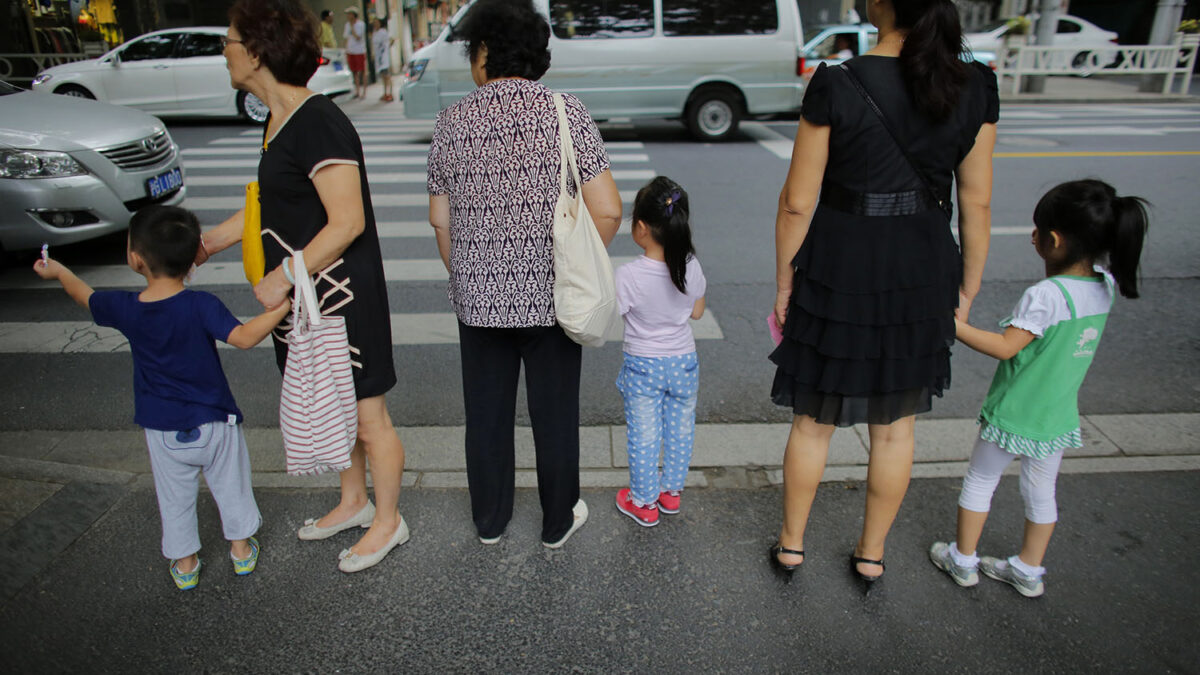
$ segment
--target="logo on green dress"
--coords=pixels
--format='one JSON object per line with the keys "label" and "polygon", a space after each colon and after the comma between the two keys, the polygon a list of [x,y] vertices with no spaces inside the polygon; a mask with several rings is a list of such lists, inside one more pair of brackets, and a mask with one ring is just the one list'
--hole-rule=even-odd
{"label": "logo on green dress", "polygon": [[1073,355],[1076,357],[1088,357],[1094,355],[1096,348],[1096,344],[1100,336],[1099,330],[1094,327],[1087,327],[1081,333],[1079,338],[1076,343],[1077,348]]}

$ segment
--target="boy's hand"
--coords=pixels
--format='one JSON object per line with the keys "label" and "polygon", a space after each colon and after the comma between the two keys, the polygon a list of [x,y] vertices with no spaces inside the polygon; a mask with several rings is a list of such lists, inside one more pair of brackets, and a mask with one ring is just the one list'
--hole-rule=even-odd
{"label": "boy's hand", "polygon": [[40,257],[33,265],[34,272],[40,277],[47,280],[58,280],[64,271],[68,271],[66,267],[56,260],[48,257],[44,262]]}

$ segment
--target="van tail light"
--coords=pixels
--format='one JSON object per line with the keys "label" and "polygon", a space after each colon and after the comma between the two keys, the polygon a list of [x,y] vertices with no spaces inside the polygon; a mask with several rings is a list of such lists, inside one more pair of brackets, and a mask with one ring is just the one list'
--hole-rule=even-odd
{"label": "van tail light", "polygon": [[318,62],[318,66],[325,66],[330,64],[331,60],[324,56],[320,56]]}
{"label": "van tail light", "polygon": [[804,73],[805,61],[804,56],[798,56],[796,60],[796,76],[802,77]]}

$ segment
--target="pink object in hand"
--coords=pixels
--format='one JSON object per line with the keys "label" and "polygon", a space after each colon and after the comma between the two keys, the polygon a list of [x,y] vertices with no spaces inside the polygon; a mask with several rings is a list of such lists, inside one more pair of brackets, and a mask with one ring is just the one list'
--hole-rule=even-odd
{"label": "pink object in hand", "polygon": [[775,312],[773,311],[767,316],[767,323],[771,337],[775,344],[778,345],[781,343],[783,337],[782,333],[782,329],[777,320]]}

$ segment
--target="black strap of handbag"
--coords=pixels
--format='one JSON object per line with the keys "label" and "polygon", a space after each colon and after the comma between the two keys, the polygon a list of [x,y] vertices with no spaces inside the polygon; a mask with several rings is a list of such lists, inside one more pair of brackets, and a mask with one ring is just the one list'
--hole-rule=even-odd
{"label": "black strap of handbag", "polygon": [[909,155],[905,146],[899,139],[892,129],[882,111],[870,95],[862,83],[847,63],[843,63],[838,66],[844,71],[858,92],[878,118],[914,172],[918,177],[942,212],[946,215],[947,219],[952,221],[953,206],[949,200],[940,198],[936,190]]}

